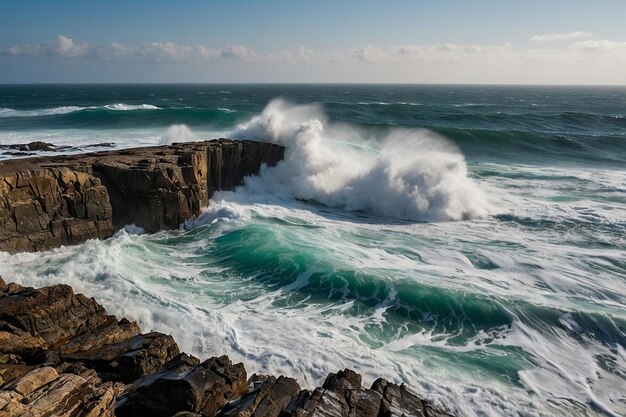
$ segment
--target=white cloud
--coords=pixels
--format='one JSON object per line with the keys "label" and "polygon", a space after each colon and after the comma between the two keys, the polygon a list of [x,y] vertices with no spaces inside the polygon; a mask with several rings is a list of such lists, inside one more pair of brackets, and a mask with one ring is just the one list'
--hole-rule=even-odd
{"label": "white cloud", "polygon": [[256,53],[248,48],[242,45],[229,45],[222,50],[220,56],[223,58],[235,58],[245,60],[250,60],[256,58]]}
{"label": "white cloud", "polygon": [[85,42],[76,43],[72,39],[59,34],[55,40],[50,41],[35,45],[14,46],[6,49],[3,52],[4,55],[15,56],[27,56],[50,57],[79,57],[87,55],[91,51],[92,47]]}
{"label": "white cloud", "polygon": [[153,43],[145,44],[134,50],[131,49],[128,55],[140,58],[142,60],[153,62],[184,62],[200,60],[208,60],[219,56],[219,50],[208,48],[201,45],[194,45],[190,46],[184,45],[180,45],[170,42],[158,43]]}
{"label": "white cloud", "polygon": [[585,32],[579,31],[574,32],[565,33],[549,34],[545,34],[534,36],[529,41],[538,42],[549,42],[556,41],[573,40],[592,37],[592,33]]}
{"label": "white cloud", "polygon": [[618,51],[626,52],[626,42],[618,42],[606,40],[588,40],[584,41],[577,42],[571,45],[569,49],[577,50],[595,52],[620,52]]}
{"label": "white cloud", "polygon": [[159,63],[174,62],[210,61],[225,57],[239,59],[249,59],[255,56],[255,52],[241,45],[228,47],[221,51],[201,45],[181,45],[171,42],[158,42],[144,44],[138,47],[129,47],[115,42],[108,45],[92,45],[85,42],[76,42],[72,39],[63,35],[59,35],[55,40],[33,45],[12,46],[3,50],[2,55],[14,57],[27,57],[45,59],[89,58],[106,61],[134,60]]}

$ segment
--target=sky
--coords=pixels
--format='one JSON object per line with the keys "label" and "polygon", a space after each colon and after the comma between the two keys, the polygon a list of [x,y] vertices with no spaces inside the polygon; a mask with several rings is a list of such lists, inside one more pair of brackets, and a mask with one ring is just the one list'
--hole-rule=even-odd
{"label": "sky", "polygon": [[384,0],[301,0],[125,1],[70,1],[0,0],[0,83],[112,83],[159,82],[254,83],[258,82],[357,83],[557,84],[626,85],[626,0]]}

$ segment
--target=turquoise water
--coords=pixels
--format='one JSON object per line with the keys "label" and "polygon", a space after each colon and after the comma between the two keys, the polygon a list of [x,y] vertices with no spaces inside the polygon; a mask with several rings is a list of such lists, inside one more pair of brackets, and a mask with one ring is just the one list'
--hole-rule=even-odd
{"label": "turquoise water", "polygon": [[65,282],[102,302],[109,311],[138,320],[143,328],[172,333],[184,349],[202,357],[224,353],[244,362],[249,371],[281,373],[299,378],[306,387],[320,383],[327,373],[347,366],[359,370],[368,382],[379,376],[410,385],[430,400],[461,416],[626,415],[626,112],[626,89],[525,87],[220,85],[154,86],[0,86],[0,145],[40,140],[75,146],[106,142],[116,148],[222,136],[260,139],[286,145],[286,161],[250,180],[236,192],[218,194],[200,218],[182,225],[180,230],[147,235],[130,226],[112,238],[39,254],[1,255],[0,274],[31,286]]}

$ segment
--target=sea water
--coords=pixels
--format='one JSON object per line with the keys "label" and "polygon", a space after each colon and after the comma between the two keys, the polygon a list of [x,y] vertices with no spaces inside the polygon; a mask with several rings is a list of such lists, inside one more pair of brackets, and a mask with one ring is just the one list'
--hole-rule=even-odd
{"label": "sea water", "polygon": [[[184,223],[179,230],[147,234],[131,224],[111,238],[36,254],[0,255],[0,272],[6,279],[33,286],[65,283],[101,302],[111,313],[138,321],[144,331],[156,330],[174,335],[182,349],[203,358],[226,354],[252,372],[283,374],[297,378],[305,388],[320,384],[327,373],[348,367],[362,373],[367,384],[379,376],[405,383],[428,400],[459,416],[517,416],[626,415],[626,88],[355,85],[97,85],[41,86],[0,86],[0,145],[43,141],[71,147],[71,152],[94,151],[93,145],[120,148],[223,137],[274,142],[286,146],[285,160],[274,167],[266,167],[234,192],[217,193],[199,218]],[[12,150],[0,150],[0,158],[16,158]]]}

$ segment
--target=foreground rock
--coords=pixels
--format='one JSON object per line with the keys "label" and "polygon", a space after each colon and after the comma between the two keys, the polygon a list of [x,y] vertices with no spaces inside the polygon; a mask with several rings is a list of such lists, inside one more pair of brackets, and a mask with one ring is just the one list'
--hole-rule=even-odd
{"label": "foreground rock", "polygon": [[225,356],[211,358],[203,362],[181,352],[172,337],[159,333],[142,334],[135,323],[110,315],[94,300],[73,292],[69,286],[59,285],[37,289],[6,283],[0,277],[0,417],[71,416],[94,417],[123,416],[287,417],[444,417],[449,415],[432,407],[406,388],[379,378],[370,389],[362,388],[361,376],[348,369],[329,375],[322,386],[311,391],[301,390],[294,378],[254,375],[248,378],[243,363],[234,364]]}
{"label": "foreground rock", "polygon": [[178,228],[182,222],[199,214],[202,207],[206,206],[215,191],[232,189],[241,184],[246,176],[257,174],[263,164],[274,165],[283,158],[284,148],[278,145],[248,141],[234,141],[222,139],[213,141],[177,144],[171,146],[151,147],[77,155],[45,157],[0,161],[0,251],[14,252],[43,250],[64,245],[81,243],[88,239],[109,237],[118,229],[127,224],[134,224],[152,232],[164,229]]}

